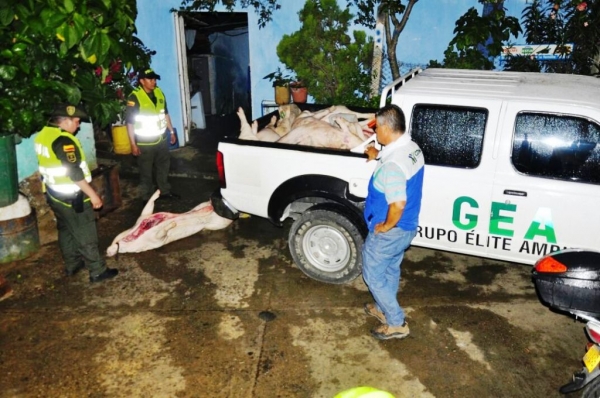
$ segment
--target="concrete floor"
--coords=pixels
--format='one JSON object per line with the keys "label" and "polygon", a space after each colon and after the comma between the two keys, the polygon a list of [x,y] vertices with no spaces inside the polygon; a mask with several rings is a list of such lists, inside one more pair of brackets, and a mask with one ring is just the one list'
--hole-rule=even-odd
{"label": "concrete floor", "polygon": [[[439,252],[412,247],[404,259],[400,301],[407,311],[411,334],[406,340],[378,341],[369,336],[369,329],[377,325],[377,319],[365,317],[361,306],[371,298],[361,278],[347,285],[327,285],[308,278],[295,267],[287,248],[287,225],[278,229],[262,218],[241,218],[224,230],[202,232],[155,250],[108,259],[108,265],[121,270],[116,279],[92,286],[84,272],[70,278],[64,276],[57,244],[48,234],[40,252],[28,259],[0,266],[14,293],[0,303],[0,397],[328,397],[353,386],[368,385],[387,390],[397,397],[559,397],[557,390],[580,367],[586,341],[581,324],[564,315],[554,313],[540,304],[530,278],[531,267]],[[173,151],[172,184],[183,200],[158,204],[156,211],[184,212],[206,199],[217,186],[214,167],[214,149],[221,130],[208,131],[196,131],[191,146]],[[130,158],[108,157],[124,166],[121,182],[123,206],[99,220],[100,247],[103,251],[118,233],[132,226],[144,205],[134,199],[137,194],[135,167]]]}

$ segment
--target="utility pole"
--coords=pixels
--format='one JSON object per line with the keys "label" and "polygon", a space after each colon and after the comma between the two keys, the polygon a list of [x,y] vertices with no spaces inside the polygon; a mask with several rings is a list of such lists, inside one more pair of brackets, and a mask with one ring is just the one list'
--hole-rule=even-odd
{"label": "utility pole", "polygon": [[385,13],[383,13],[381,5],[378,5],[377,18],[375,33],[373,56],[371,72],[372,73],[371,86],[371,96],[378,96],[381,81],[382,63],[383,54],[384,32]]}

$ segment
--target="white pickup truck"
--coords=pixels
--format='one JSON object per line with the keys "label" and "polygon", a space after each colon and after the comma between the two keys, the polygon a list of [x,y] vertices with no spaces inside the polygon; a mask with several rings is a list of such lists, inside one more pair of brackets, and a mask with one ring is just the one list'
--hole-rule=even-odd
{"label": "white pickup truck", "polygon": [[[382,91],[382,104],[390,101],[403,109],[407,120],[407,131],[423,150],[426,162],[422,208],[417,236],[414,245],[495,259],[531,264],[547,253],[565,248],[600,249],[600,80],[592,77],[552,74],[432,69],[417,69],[390,84]],[[218,146],[218,167],[222,186],[212,197],[218,214],[234,218],[240,212],[267,218],[280,227],[288,217],[294,220],[289,232],[289,247],[296,265],[310,277],[327,283],[347,283],[361,273],[361,248],[367,231],[362,214],[368,183],[376,162],[367,162],[362,149],[369,141],[350,151],[345,151],[225,138]]]}

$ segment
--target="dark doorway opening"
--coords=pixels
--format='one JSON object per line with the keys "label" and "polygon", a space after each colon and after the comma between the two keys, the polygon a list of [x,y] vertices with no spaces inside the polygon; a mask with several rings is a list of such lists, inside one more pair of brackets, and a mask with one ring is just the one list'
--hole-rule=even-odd
{"label": "dark doorway opening", "polygon": [[232,132],[223,130],[239,129],[236,112],[239,107],[243,108],[246,114],[251,114],[251,101],[250,88],[248,18],[247,13],[231,12],[181,12],[184,24],[189,90],[190,88],[192,130],[190,136],[190,144],[204,151],[215,151],[219,138]]}

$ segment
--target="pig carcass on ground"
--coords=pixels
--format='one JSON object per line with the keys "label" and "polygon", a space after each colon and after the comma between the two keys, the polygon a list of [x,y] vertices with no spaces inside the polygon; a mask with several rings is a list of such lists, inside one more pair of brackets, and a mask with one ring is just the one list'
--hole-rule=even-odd
{"label": "pig carcass on ground", "polygon": [[155,200],[159,197],[161,191],[157,190],[146,204],[140,216],[133,227],[119,234],[108,248],[106,253],[109,257],[119,253],[135,253],[154,249],[169,243],[192,235],[204,229],[211,230],[223,229],[229,225],[232,221],[219,216],[215,213],[210,201],[202,203],[185,213],[179,214],[165,212],[153,213]]}
{"label": "pig carcass on ground", "polygon": [[258,121],[249,124],[242,109],[237,109],[241,124],[240,139],[254,140],[340,149],[351,149],[359,145],[371,136],[375,132],[368,126],[375,118],[373,113],[361,113],[352,111],[345,107],[337,105],[316,112],[302,111],[296,105],[291,104],[279,106],[280,120],[273,116],[269,124],[258,132]]}

